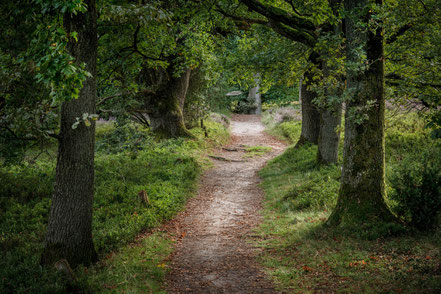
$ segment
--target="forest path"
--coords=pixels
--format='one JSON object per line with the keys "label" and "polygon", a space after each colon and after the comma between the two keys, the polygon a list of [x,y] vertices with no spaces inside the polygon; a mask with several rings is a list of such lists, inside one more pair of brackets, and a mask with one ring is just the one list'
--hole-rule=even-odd
{"label": "forest path", "polygon": [[[258,185],[260,181],[257,173],[264,165],[270,159],[284,151],[285,145],[263,132],[264,128],[260,121],[260,117],[253,115],[234,115],[231,122],[232,140],[230,145],[217,152],[216,156],[233,160],[228,161],[213,159],[214,167],[204,173],[201,179],[198,197],[191,199],[183,212],[167,226],[170,232],[179,237],[174,253],[171,259],[171,269],[166,278],[166,289],[168,293],[277,293],[254,260],[257,251],[247,241],[253,229],[261,220],[260,210],[263,194]],[[247,157],[243,146],[269,146],[272,150],[261,156]]]}

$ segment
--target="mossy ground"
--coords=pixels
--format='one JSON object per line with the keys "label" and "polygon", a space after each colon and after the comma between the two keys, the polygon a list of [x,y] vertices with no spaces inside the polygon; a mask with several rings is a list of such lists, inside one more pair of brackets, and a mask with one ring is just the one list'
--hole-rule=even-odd
{"label": "mossy ground", "polygon": [[[264,214],[264,222],[256,232],[252,242],[263,249],[259,259],[280,290],[290,293],[439,293],[441,289],[441,233],[439,228],[428,233],[423,233],[398,225],[389,224],[359,227],[329,228],[325,223],[335,205],[339,187],[340,165],[325,167],[316,165],[316,146],[307,145],[297,149],[290,147],[281,155],[273,160],[260,172],[266,196]],[[402,159],[411,153],[420,152],[433,142],[428,142],[428,130],[424,129],[424,123],[414,113],[395,116],[389,113],[387,117],[386,150],[387,170],[390,174],[393,168],[399,166]],[[269,132],[283,137],[294,144],[299,137],[301,124],[297,122],[284,122]],[[394,208],[394,202],[386,198],[389,207]],[[388,185],[388,193],[393,188]]]}

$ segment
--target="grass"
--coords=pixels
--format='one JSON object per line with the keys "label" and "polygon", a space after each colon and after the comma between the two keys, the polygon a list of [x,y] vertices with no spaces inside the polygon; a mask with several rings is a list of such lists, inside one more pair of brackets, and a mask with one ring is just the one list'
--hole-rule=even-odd
{"label": "grass", "polygon": [[247,158],[249,158],[258,156],[262,156],[266,154],[267,153],[272,151],[272,148],[268,146],[249,146],[245,148],[246,155],[245,153],[244,157]]}
{"label": "grass", "polygon": [[161,232],[142,237],[139,241],[124,247],[120,251],[108,253],[98,264],[86,270],[83,269],[80,279],[84,284],[89,285],[89,291],[95,293],[107,292],[122,293],[166,293],[161,289],[161,285],[167,271],[167,264],[165,260],[172,251],[172,244],[169,238]]}
{"label": "grass", "polygon": [[[0,247],[2,251],[2,258],[0,262],[0,293],[64,293],[71,287],[80,287],[81,291],[97,292],[107,290],[120,293],[124,288],[129,292],[137,292],[150,291],[143,281],[149,282],[153,293],[157,293],[159,282],[164,275],[167,267],[157,268],[157,264],[170,252],[171,244],[165,237],[154,234],[139,242],[132,244],[138,235],[160,225],[165,220],[172,218],[184,205],[187,199],[193,195],[197,188],[198,177],[208,161],[202,156],[213,147],[225,143],[229,138],[228,131],[220,125],[212,122],[206,122],[209,138],[204,138],[204,131],[198,128],[191,130],[197,139],[192,140],[176,139],[157,141],[150,131],[133,125],[116,127],[112,124],[98,125],[97,134],[95,169],[95,193],[93,209],[93,239],[100,258],[103,262],[88,269],[85,278],[81,269],[76,272],[81,277],[79,285],[69,285],[65,278],[51,268],[39,267],[39,261],[49,214],[55,167],[55,158],[45,153],[35,160],[36,150],[30,150],[28,157],[22,164],[0,168]],[[138,198],[139,191],[146,191],[151,204],[147,208]],[[156,256],[147,262],[142,262],[141,255]],[[130,276],[136,267],[142,272],[136,277]],[[55,153],[55,144],[48,153]],[[103,279],[105,283],[97,286],[98,281]],[[153,248],[145,248],[152,243]],[[139,251],[144,253],[138,256]]]}
{"label": "grass", "polygon": [[[441,233],[439,229],[426,233],[419,232],[413,229],[391,226],[364,228],[332,228],[325,226],[325,222],[336,203],[338,192],[340,172],[339,165],[324,167],[315,165],[316,147],[307,145],[298,149],[288,148],[283,154],[269,162],[260,173],[265,194],[264,222],[256,232],[253,243],[263,249],[258,259],[281,291],[292,293],[441,293]],[[424,124],[415,114],[403,114],[392,117],[389,112],[386,139],[386,154],[388,174],[400,165],[401,160],[411,153],[421,152],[433,143],[428,138],[428,130],[424,128]],[[299,135],[301,125],[297,122],[287,122],[277,126],[268,132],[283,137],[288,141],[295,142]],[[387,198],[388,204],[393,208],[394,202]],[[388,186],[388,192],[393,188]]]}

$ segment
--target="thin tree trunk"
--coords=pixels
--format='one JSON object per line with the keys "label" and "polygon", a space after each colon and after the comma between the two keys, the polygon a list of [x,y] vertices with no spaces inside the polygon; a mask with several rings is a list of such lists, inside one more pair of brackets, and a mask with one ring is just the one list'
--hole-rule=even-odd
{"label": "thin tree trunk", "polygon": [[[384,202],[385,188],[384,178],[385,174],[384,143],[384,112],[385,108],[384,87],[384,65],[382,28],[378,28],[374,33],[367,29],[363,33],[360,29],[359,22],[364,22],[366,28],[371,17],[368,5],[373,1],[363,0],[345,0],[345,10],[350,12],[359,13],[357,18],[350,18],[346,20],[347,51],[347,61],[359,64],[358,70],[348,69],[348,88],[351,98],[348,102],[346,111],[344,153],[340,192],[337,205],[327,223],[332,225],[389,221],[394,220],[393,216]],[[360,61],[360,56],[356,50],[361,46],[365,50],[367,58],[366,62]],[[376,0],[376,4],[381,5],[383,0]],[[366,68],[362,67],[367,64]]]}
{"label": "thin tree trunk", "polygon": [[[313,73],[308,70],[304,75],[303,81],[300,92],[301,94],[301,103],[302,123],[301,134],[299,140],[296,145],[297,148],[307,143],[317,144],[319,135],[320,125],[320,114],[316,106],[313,101],[318,95],[313,91],[308,90],[308,88],[311,84],[313,80]],[[309,62],[316,64],[318,63],[317,54],[313,52],[309,58]]]}
{"label": "thin tree trunk", "polygon": [[320,128],[318,142],[317,163],[327,165],[337,163],[338,159],[338,150],[340,138],[340,131],[338,127],[341,125],[342,108],[341,102],[340,104],[331,109],[325,109],[321,110],[320,115]]}
{"label": "thin tree trunk", "polygon": [[96,92],[97,28],[96,23],[97,18],[95,0],[86,0],[87,12],[65,15],[64,22],[67,32],[78,32],[78,42],[71,40],[68,45],[69,51],[75,58],[77,63],[86,63],[86,70],[93,75],[85,81],[77,99],[63,103],[61,109],[61,122],[56,171],[55,183],[50,215],[45,242],[45,246],[41,261],[44,264],[50,264],[62,258],[66,259],[71,265],[86,264],[96,261],[97,257],[92,240],[92,209],[94,182],[94,159],[95,123],[88,127],[83,122],[75,129],[71,129],[77,117],[82,117],[83,113],[95,114]]}
{"label": "thin tree trunk", "polygon": [[248,99],[249,101],[253,101],[256,107],[257,108],[253,109],[254,114],[260,115],[262,111],[261,95],[260,90],[260,74],[258,73],[254,75],[255,81],[255,86],[249,89]]}
{"label": "thin tree trunk", "polygon": [[174,68],[171,64],[167,69],[168,80],[162,85],[160,87],[150,101],[151,112],[149,114],[151,129],[157,134],[162,137],[192,137],[191,133],[185,128],[183,113],[183,108],[189,84],[191,70],[187,70],[178,77],[174,77]]}

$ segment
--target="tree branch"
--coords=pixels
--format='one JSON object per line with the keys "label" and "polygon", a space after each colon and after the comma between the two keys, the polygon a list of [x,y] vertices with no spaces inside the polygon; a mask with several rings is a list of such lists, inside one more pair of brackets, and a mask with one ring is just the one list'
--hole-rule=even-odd
{"label": "tree branch", "polygon": [[387,39],[386,40],[386,44],[390,44],[396,41],[398,37],[404,35],[404,33],[408,31],[409,29],[413,27],[413,25],[412,23],[408,23],[406,24],[400,28],[393,34]]}
{"label": "tree branch", "polygon": [[[276,22],[283,24],[301,33],[303,37],[302,40],[296,40],[306,44],[309,46],[316,43],[316,37],[315,33],[316,28],[314,24],[308,19],[304,17],[293,15],[282,9],[272,6],[273,5],[264,4],[257,0],[242,0],[243,3],[248,6],[251,10],[255,11]],[[307,40],[305,43],[305,38]]]}
{"label": "tree branch", "polygon": [[286,0],[284,1],[290,4],[293,11],[293,12],[302,17],[309,17],[313,15],[311,14],[303,14],[298,11],[294,5],[293,1],[291,0]]}
{"label": "tree branch", "polygon": [[291,40],[297,41],[313,48],[315,44],[315,40],[314,42],[309,38],[310,36],[302,31],[299,31],[292,28],[282,23],[280,23],[276,22],[271,19],[270,18],[269,25],[274,31],[287,38]]}
{"label": "tree branch", "polygon": [[124,93],[120,93],[113,95],[102,98],[96,103],[96,106],[98,106],[102,104],[107,101],[116,97],[122,96],[123,94]]}
{"label": "tree branch", "polygon": [[261,20],[257,19],[253,19],[244,17],[237,16],[229,13],[223,10],[222,9],[220,6],[216,5],[217,9],[214,10],[220,13],[226,17],[230,18],[234,20],[243,21],[249,23],[265,25],[269,24],[268,23],[268,21]]}

